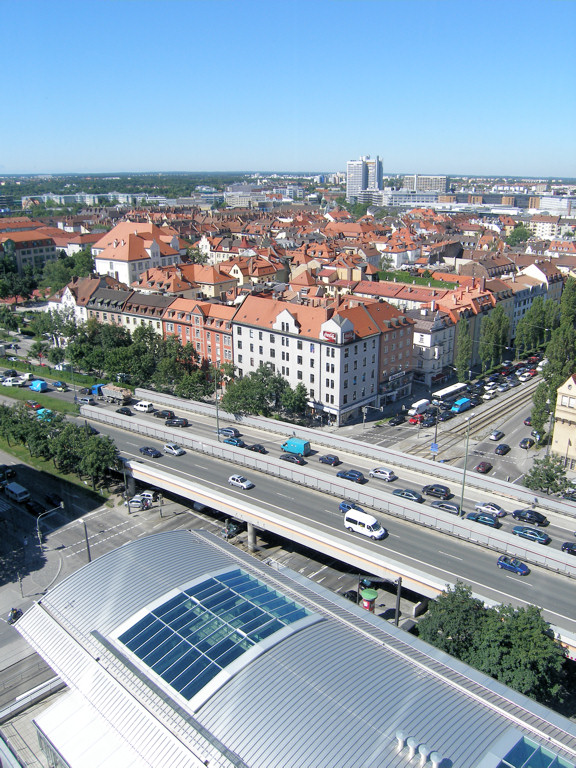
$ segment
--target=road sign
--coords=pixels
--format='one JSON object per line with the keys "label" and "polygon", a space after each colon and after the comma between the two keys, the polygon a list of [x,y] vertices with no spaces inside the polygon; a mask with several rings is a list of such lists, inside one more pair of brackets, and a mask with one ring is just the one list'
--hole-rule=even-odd
{"label": "road sign", "polygon": [[438,452],[439,448],[439,444],[435,443],[432,443],[430,448],[431,452],[436,453]]}

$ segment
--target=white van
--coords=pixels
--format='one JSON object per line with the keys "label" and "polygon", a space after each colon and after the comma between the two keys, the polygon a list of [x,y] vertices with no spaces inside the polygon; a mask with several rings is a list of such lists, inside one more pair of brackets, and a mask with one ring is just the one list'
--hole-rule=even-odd
{"label": "white van", "polygon": [[375,517],[360,510],[352,509],[345,514],[344,525],[346,529],[353,532],[360,533],[373,539],[382,539],[387,535],[387,531],[383,528]]}
{"label": "white van", "polygon": [[21,381],[19,377],[7,377],[2,381],[2,385],[4,386],[13,387],[19,387],[21,383]]}
{"label": "white van", "polygon": [[148,413],[154,411],[154,406],[152,402],[146,401],[139,401],[133,405],[134,410],[143,412]]}
{"label": "white van", "polygon": [[11,482],[6,485],[5,490],[6,495],[11,499],[15,501],[20,503],[26,501],[30,499],[30,495],[27,489],[19,484],[15,482]]}
{"label": "white van", "polygon": [[422,399],[412,404],[412,405],[408,412],[408,416],[412,416],[424,413],[428,409],[430,405],[430,401],[426,399]]}

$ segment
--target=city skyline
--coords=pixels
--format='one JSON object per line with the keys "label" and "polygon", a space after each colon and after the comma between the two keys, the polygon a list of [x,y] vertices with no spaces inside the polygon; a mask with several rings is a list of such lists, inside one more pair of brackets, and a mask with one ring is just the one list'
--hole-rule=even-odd
{"label": "city skyline", "polygon": [[16,174],[198,171],[327,172],[345,170],[347,161],[368,154],[381,157],[385,173],[547,178],[576,178],[573,132],[576,104],[571,94],[571,34],[576,18],[576,2],[433,2],[429,0],[393,1],[295,0],[287,7],[254,0],[210,2],[146,0],[72,3],[59,0],[49,5],[31,0],[24,20],[19,3],[2,3],[4,54],[10,73],[4,85],[5,118],[0,129],[0,175]]}

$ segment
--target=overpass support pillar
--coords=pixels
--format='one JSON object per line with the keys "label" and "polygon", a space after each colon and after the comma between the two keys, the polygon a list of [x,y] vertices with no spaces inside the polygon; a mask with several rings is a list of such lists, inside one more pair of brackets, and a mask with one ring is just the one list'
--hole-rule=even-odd
{"label": "overpass support pillar", "polygon": [[249,523],[247,524],[248,542],[248,548],[249,552],[254,552],[256,549],[256,530],[253,524]]}

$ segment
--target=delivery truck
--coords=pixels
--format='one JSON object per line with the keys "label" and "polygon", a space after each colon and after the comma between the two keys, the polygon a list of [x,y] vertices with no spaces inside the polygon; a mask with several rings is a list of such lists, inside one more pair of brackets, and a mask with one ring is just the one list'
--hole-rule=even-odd
{"label": "delivery truck", "polygon": [[298,454],[304,456],[311,454],[311,447],[309,441],[296,437],[291,437],[281,444],[282,451],[294,454]]}

